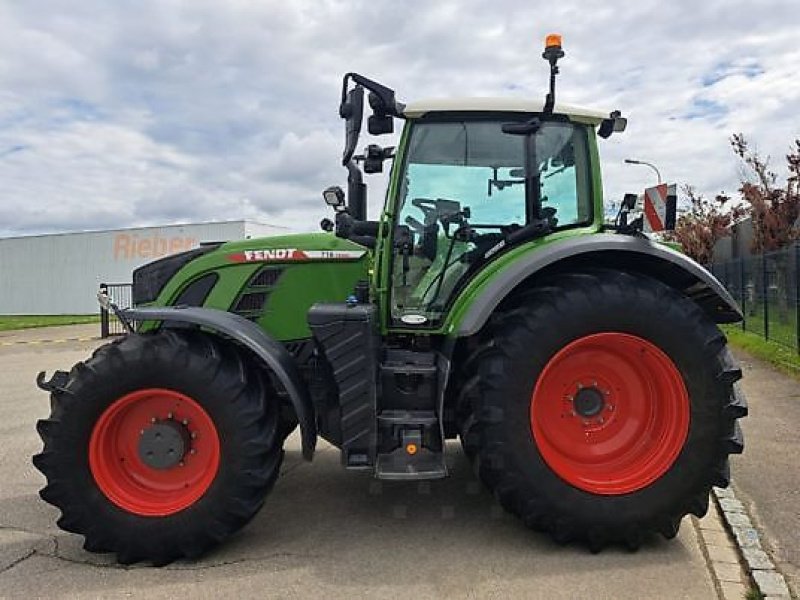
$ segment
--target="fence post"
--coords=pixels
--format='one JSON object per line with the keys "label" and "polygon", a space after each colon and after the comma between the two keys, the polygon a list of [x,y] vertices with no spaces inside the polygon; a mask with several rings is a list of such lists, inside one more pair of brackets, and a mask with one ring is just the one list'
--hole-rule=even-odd
{"label": "fence post", "polygon": [[746,331],[747,309],[747,304],[746,300],[747,294],[747,288],[745,276],[746,271],[745,268],[745,259],[740,257],[739,260],[740,280],[740,286],[741,308],[743,316],[741,327],[743,331]]}
{"label": "fence post", "polygon": [[768,314],[769,314],[768,303],[767,265],[766,253],[762,253],[761,257],[762,261],[762,294],[764,310],[764,336],[766,340],[770,340],[769,333],[769,327]]}
{"label": "fence post", "polygon": [[793,242],[794,256],[794,262],[793,269],[790,270],[794,277],[795,299],[795,339],[797,352],[800,353],[800,275],[797,270],[800,269],[800,244]]}
{"label": "fence post", "polygon": [[[101,305],[100,308],[100,320],[101,338],[105,339],[109,337],[109,315],[107,310]],[[108,293],[108,288],[106,283],[101,283],[99,289],[101,293],[107,295]]]}

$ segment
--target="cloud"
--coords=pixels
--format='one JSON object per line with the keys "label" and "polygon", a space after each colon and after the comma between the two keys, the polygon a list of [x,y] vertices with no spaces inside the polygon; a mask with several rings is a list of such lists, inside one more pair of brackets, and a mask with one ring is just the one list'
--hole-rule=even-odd
{"label": "cloud", "polygon": [[[567,52],[558,89],[561,100],[623,111],[630,119],[628,132],[601,143],[606,198],[609,202],[653,182],[649,170],[622,164],[626,156],[655,162],[668,181],[689,182],[707,194],[737,188],[737,164],[727,142],[730,133],[742,131],[765,153],[780,158],[800,131],[795,111],[800,101],[794,1],[774,0],[753,5],[739,0],[665,3],[648,0],[632,5],[572,0],[544,5],[518,1],[443,0],[435,3],[401,3],[384,0],[213,1],[123,0],[111,3],[92,0],[69,4],[35,0],[0,5],[0,235],[243,217],[302,228],[311,227],[327,213],[318,193],[329,184],[344,184],[346,172],[338,165],[344,129],[336,113],[342,73],[354,69],[396,88],[401,99],[456,95],[517,95],[542,97],[546,87],[546,66],[539,57],[541,40],[550,30],[563,32]],[[378,182],[371,191],[370,211],[376,215],[384,187]]]}

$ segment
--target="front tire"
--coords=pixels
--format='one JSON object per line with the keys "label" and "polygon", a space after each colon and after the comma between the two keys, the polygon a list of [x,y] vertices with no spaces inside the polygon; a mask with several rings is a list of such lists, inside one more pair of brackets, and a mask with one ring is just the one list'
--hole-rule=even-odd
{"label": "front tire", "polygon": [[148,559],[159,566],[183,557],[197,557],[245,525],[261,507],[278,474],[283,455],[278,429],[280,407],[263,373],[238,350],[201,333],[167,331],[149,335],[131,335],[122,340],[99,348],[89,360],[74,366],[62,391],[56,391],[51,416],[36,425],[45,447],[33,462],[48,480],[39,495],[61,510],[60,528],[85,536],[84,548],[97,552],[114,552],[122,564]]}
{"label": "front tire", "polygon": [[583,541],[594,551],[614,542],[637,548],[652,531],[674,538],[685,514],[705,515],[710,487],[729,485],[728,454],[742,452],[743,442],[737,419],[747,414],[745,400],[734,384],[742,375],[727,349],[724,335],[695,303],[664,284],[645,276],[598,269],[560,275],[509,302],[494,320],[467,370],[476,374],[461,387],[462,441],[480,476],[506,509],[519,516],[531,527],[548,532],[558,542]]}

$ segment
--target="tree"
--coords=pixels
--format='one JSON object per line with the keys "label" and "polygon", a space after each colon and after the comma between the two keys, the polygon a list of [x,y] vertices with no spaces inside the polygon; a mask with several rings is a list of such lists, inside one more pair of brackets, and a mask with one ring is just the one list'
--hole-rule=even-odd
{"label": "tree", "polygon": [[761,157],[757,151],[751,148],[742,133],[731,136],[731,146],[742,162],[742,184],[739,190],[753,224],[753,240],[752,249],[755,254],[779,249],[788,245],[800,236],[797,223],[800,212],[800,139],[795,140],[791,151],[786,157],[788,169],[788,175],[785,186],[779,186],[777,174],[770,170],[768,158]]}
{"label": "tree", "polygon": [[733,205],[729,196],[723,193],[718,194],[711,200],[700,194],[690,185],[683,185],[681,190],[689,206],[677,219],[675,230],[667,235],[667,239],[680,243],[685,253],[701,264],[709,264],[712,260],[714,247],[717,241],[731,234],[731,225],[743,217],[746,210],[740,205]]}

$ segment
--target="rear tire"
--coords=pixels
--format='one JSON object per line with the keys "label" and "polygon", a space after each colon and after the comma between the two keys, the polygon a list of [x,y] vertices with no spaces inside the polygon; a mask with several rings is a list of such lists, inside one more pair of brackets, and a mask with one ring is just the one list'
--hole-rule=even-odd
{"label": "rear tire", "polygon": [[[48,478],[40,496],[61,510],[60,528],[85,536],[84,549],[95,552],[115,552],[120,563],[148,560],[159,566],[183,557],[197,557],[241,528],[256,514],[277,477],[283,456],[278,430],[280,406],[263,373],[238,350],[201,333],[167,331],[149,335],[133,335],[99,348],[87,362],[75,364],[62,391],[54,392],[51,417],[36,424],[45,448],[34,459],[34,465]],[[150,449],[154,449],[162,464],[147,464]],[[166,437],[174,445],[160,451],[158,444]],[[143,445],[146,436],[152,445]]]}
{"label": "rear tire", "polygon": [[742,452],[743,442],[737,419],[747,414],[745,399],[734,384],[742,375],[726,346],[725,336],[695,303],[664,284],[645,276],[598,269],[559,275],[509,302],[489,325],[483,341],[464,369],[475,374],[463,384],[459,404],[462,442],[481,479],[509,512],[520,516],[529,527],[548,532],[558,542],[581,541],[596,551],[609,544],[622,543],[635,550],[654,531],[672,539],[686,514],[705,515],[711,486],[729,485],[728,454]]}

